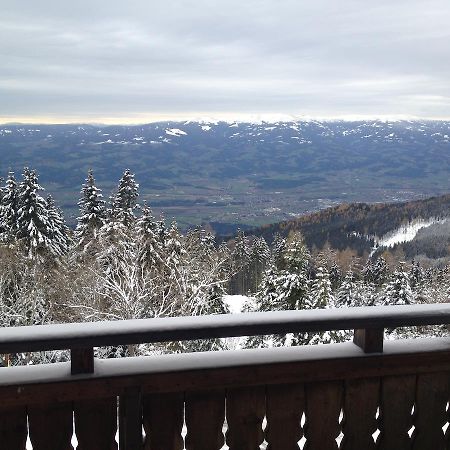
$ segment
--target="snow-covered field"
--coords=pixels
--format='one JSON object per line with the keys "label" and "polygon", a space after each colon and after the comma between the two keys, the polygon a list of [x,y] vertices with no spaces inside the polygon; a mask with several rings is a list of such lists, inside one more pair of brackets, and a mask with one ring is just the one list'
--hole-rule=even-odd
{"label": "snow-covered field", "polygon": [[448,218],[440,219],[432,218],[427,220],[419,219],[414,220],[403,226],[385,235],[380,238],[375,238],[375,246],[372,251],[372,255],[379,247],[391,248],[400,243],[410,242],[415,238],[417,234],[421,229],[426,228],[434,224],[439,223],[444,223],[448,221]]}

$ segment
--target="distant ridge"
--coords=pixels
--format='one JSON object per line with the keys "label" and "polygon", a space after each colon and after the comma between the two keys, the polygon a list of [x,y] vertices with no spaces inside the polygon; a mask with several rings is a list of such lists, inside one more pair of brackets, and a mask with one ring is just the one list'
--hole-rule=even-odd
{"label": "distant ridge", "polygon": [[[286,237],[291,231],[300,231],[303,235],[307,244],[310,248],[323,249],[327,244],[333,249],[341,251],[349,248],[357,252],[360,257],[369,254],[374,243],[370,236],[383,236],[414,220],[435,218],[439,219],[450,217],[450,194],[419,200],[396,203],[378,203],[374,204],[360,203],[343,204],[306,215],[290,220],[267,225],[246,231],[248,235],[263,236],[269,243],[277,232]],[[450,234],[447,238],[450,244]]]}

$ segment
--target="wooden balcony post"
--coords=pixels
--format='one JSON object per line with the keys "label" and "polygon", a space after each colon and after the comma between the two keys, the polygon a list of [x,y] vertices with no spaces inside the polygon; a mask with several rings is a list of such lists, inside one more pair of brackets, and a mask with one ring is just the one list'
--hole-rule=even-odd
{"label": "wooden balcony post", "polygon": [[94,351],[92,347],[91,348],[71,349],[71,375],[94,373]]}
{"label": "wooden balcony post", "polygon": [[140,388],[137,386],[130,386],[125,389],[125,393],[119,397],[119,450],[139,450],[143,448],[143,441],[142,426],[143,422],[142,415],[142,397]]}
{"label": "wooden balcony post", "polygon": [[366,353],[379,353],[383,352],[383,348],[384,328],[371,328],[367,329],[354,329],[354,335],[353,342],[362,349]]}

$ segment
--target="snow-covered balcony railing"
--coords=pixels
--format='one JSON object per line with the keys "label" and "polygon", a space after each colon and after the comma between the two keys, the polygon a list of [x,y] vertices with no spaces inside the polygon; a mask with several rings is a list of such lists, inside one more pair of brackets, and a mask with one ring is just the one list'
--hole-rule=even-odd
{"label": "snow-covered balcony railing", "polygon": [[[56,325],[0,329],[0,354],[46,350],[71,349],[72,362],[0,369],[0,449],[23,450],[28,434],[35,450],[69,449],[75,432],[80,450],[110,450],[116,448],[115,437],[119,421],[119,449],[182,450],[219,450],[226,442],[231,450],[256,449],[265,440],[272,450],[295,450],[307,443],[309,450],[346,449],[450,449],[449,409],[450,389],[450,338],[414,339],[383,342],[383,329],[395,327],[450,324],[450,304],[359,308],[334,310],[296,311]],[[223,337],[343,329],[355,329],[354,342],[313,346],[184,354],[102,360],[94,359],[93,347]]]}

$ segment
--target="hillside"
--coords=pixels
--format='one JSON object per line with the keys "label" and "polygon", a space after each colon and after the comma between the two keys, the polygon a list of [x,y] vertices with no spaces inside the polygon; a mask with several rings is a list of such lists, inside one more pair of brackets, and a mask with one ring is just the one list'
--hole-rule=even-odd
{"label": "hillside", "polygon": [[[409,202],[374,204],[360,203],[344,204],[294,219],[260,227],[246,233],[262,236],[269,242],[273,239],[274,234],[279,233],[286,236],[292,231],[299,230],[304,236],[307,244],[310,248],[323,249],[326,245],[341,252],[347,249],[355,251],[358,255],[368,257],[375,243],[396,230],[418,219],[443,218],[450,217],[450,194]],[[401,248],[407,258],[411,259],[418,255],[425,255],[430,258],[438,258],[450,256],[450,236],[448,222],[439,223],[420,230],[412,241],[394,246],[394,251]]]}
{"label": "hillside", "polygon": [[163,210],[167,218],[176,217],[182,227],[214,221],[217,230],[224,230],[237,224],[255,226],[284,220],[341,203],[407,201],[450,192],[449,174],[450,160],[450,122],[440,121],[311,121],[275,122],[274,123],[170,122],[133,126],[62,125],[0,125],[0,176],[5,176],[9,168],[21,173],[24,166],[36,168],[42,184],[51,192],[65,211],[69,223],[73,224],[80,187],[89,168],[93,169],[99,186],[108,197],[124,169],[130,167],[141,187],[141,200],[147,200],[157,215]]}

